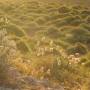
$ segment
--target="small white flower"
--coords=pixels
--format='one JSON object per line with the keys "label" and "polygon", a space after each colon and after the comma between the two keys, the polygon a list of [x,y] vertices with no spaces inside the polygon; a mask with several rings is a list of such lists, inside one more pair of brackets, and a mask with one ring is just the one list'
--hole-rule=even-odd
{"label": "small white flower", "polygon": [[59,60],[58,63],[59,67],[61,64],[61,60]]}
{"label": "small white flower", "polygon": [[45,39],[45,35],[44,38],[43,36],[41,40],[44,41],[45,41],[46,37]]}
{"label": "small white flower", "polygon": [[49,68],[47,71],[47,74],[50,74],[51,70]]}
{"label": "small white flower", "polygon": [[52,39],[50,42],[50,46],[52,46],[54,43]]}
{"label": "small white flower", "polygon": [[50,48],[50,52],[53,52],[54,48]]}
{"label": "small white flower", "polygon": [[48,51],[48,47],[45,47],[44,50],[47,51]]}
{"label": "small white flower", "polygon": [[82,65],[85,65],[85,63],[82,63]]}
{"label": "small white flower", "polygon": [[40,56],[42,54],[38,53],[37,52],[37,56]]}
{"label": "small white flower", "polygon": [[40,45],[40,41],[37,41],[37,44],[35,45],[39,46]]}

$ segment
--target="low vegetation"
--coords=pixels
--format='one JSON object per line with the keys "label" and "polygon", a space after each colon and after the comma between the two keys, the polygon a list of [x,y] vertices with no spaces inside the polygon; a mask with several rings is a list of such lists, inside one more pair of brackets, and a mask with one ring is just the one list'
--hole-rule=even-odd
{"label": "low vegetation", "polygon": [[17,0],[13,1],[10,1],[8,4],[7,1],[0,1],[0,54],[0,88],[4,90],[57,90],[90,90],[90,9],[86,6],[87,7],[81,6],[75,6],[59,5],[58,2],[54,3],[46,3],[42,1],[30,1],[26,0],[18,2]]}

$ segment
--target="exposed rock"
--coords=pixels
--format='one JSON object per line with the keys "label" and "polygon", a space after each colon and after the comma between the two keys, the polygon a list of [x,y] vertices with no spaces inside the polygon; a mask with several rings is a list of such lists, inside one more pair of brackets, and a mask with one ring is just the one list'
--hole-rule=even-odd
{"label": "exposed rock", "polygon": [[64,88],[62,86],[58,87],[59,86],[54,86],[47,80],[38,80],[34,78],[31,76],[25,76],[27,77],[23,77],[24,82],[26,82],[26,84],[30,85],[28,86],[33,86],[34,88],[34,90],[38,90],[37,87],[39,87],[39,90],[64,90]]}
{"label": "exposed rock", "polygon": [[14,89],[10,88],[0,87],[0,90],[20,90],[18,89]]}

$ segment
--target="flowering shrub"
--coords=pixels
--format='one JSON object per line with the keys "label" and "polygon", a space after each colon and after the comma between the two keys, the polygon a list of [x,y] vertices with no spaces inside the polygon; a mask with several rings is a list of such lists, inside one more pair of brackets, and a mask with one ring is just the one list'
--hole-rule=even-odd
{"label": "flowering shrub", "polygon": [[17,55],[17,49],[16,44],[8,35],[6,30],[0,30],[0,80],[5,81],[8,77],[8,73],[6,72],[10,69],[8,68],[12,66],[10,65],[13,59],[15,59]]}

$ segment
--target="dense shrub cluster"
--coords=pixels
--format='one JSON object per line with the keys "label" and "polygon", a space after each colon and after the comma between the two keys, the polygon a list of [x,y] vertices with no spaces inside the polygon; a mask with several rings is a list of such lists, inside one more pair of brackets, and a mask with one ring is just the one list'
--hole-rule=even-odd
{"label": "dense shrub cluster", "polygon": [[82,43],[78,43],[74,46],[72,46],[67,49],[67,51],[69,54],[73,54],[78,53],[82,55],[85,54],[87,54],[88,50],[85,45],[81,44]]}

